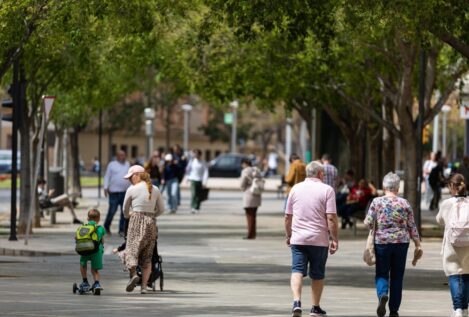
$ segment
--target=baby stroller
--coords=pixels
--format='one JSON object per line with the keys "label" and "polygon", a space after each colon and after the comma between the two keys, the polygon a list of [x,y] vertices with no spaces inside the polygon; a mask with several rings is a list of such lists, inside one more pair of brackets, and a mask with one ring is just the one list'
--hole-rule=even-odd
{"label": "baby stroller", "polygon": [[[160,291],[163,291],[164,283],[164,277],[162,265],[163,261],[161,256],[158,254],[158,250],[157,241],[155,241],[152,258],[151,265],[151,273],[148,282],[148,287],[155,291],[156,289],[156,284],[159,278],[159,285]],[[140,266],[136,266],[136,273],[140,279],[136,285],[141,285],[142,271]],[[127,233],[128,229],[129,219],[126,219],[125,224],[125,232],[124,239],[127,240]],[[118,252],[124,250],[126,246],[126,241],[118,248]]]}
{"label": "baby stroller", "polygon": [[[156,285],[159,278],[159,287],[160,291],[163,291],[164,283],[164,276],[162,266],[162,257],[158,253],[157,241],[155,243],[152,258],[151,265],[152,265],[151,269],[151,273],[148,282],[148,287],[155,291],[156,289]],[[137,275],[140,277],[140,281],[136,284],[140,286],[141,282],[142,272],[140,266],[137,266],[136,271]]]}

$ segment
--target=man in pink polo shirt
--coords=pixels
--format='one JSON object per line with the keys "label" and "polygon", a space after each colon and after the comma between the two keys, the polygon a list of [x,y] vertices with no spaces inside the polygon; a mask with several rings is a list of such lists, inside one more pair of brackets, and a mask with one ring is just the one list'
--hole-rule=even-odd
{"label": "man in pink polo shirt", "polygon": [[308,164],[306,168],[307,178],[302,182],[295,185],[290,192],[287,202],[285,213],[285,219],[286,243],[291,247],[292,257],[292,265],[291,286],[294,298],[292,313],[292,317],[300,317],[302,312],[301,302],[302,278],[307,275],[309,262],[309,275],[312,280],[312,298],[313,306],[309,316],[326,316],[326,312],[320,308],[320,300],[324,285],[325,269],[328,253],[333,254],[338,250],[338,224],[336,212],[335,192],[331,186],[323,183],[324,173],[324,167],[320,162],[315,161]]}

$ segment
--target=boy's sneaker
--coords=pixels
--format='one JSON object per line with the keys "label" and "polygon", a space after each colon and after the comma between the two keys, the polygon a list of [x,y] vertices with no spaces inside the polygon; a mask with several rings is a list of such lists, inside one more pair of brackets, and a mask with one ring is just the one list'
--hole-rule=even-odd
{"label": "boy's sneaker", "polygon": [[301,301],[297,300],[299,301],[294,301],[293,304],[292,313],[292,317],[300,317],[302,315],[301,302]]}
{"label": "boy's sneaker", "polygon": [[140,278],[139,279],[138,275],[134,275],[129,281],[127,285],[126,290],[128,292],[132,292],[134,289],[136,285]]}
{"label": "boy's sneaker", "polygon": [[386,305],[388,300],[388,296],[389,295],[385,294],[381,296],[379,300],[379,304],[377,308],[377,316],[380,317],[384,317],[386,313]]}
{"label": "boy's sneaker", "polygon": [[97,290],[101,290],[103,289],[98,281],[96,281],[93,285],[93,289]]}
{"label": "boy's sneaker", "polygon": [[326,311],[322,310],[319,306],[313,306],[310,313],[310,316],[325,317],[327,317],[327,315]]}
{"label": "boy's sneaker", "polygon": [[82,282],[79,287],[79,289],[83,291],[84,292],[86,292],[90,290],[90,284],[87,282]]}
{"label": "boy's sneaker", "polygon": [[463,310],[461,309],[457,309],[455,310],[454,310],[451,316],[454,317],[463,317]]}
{"label": "boy's sneaker", "polygon": [[389,317],[399,317],[399,316],[398,312],[390,312]]}

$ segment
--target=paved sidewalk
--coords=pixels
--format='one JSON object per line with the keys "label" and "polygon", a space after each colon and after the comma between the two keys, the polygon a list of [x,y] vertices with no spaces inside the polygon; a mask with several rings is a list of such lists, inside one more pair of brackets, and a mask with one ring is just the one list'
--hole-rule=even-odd
{"label": "paved sidewalk", "polygon": [[[0,256],[0,304],[2,316],[148,316],[290,316],[291,296],[289,285],[289,273],[290,253],[284,243],[282,201],[273,193],[266,193],[258,217],[258,239],[250,241],[240,239],[245,233],[245,220],[241,205],[241,192],[210,192],[210,200],[203,204],[201,213],[196,215],[190,214],[188,203],[188,192],[184,190],[182,206],[176,215],[164,215],[159,218],[159,248],[164,260],[165,291],[147,295],[124,292],[127,276],[122,270],[119,260],[111,253],[112,247],[122,242],[121,238],[114,234],[105,244],[105,268],[102,273],[103,294],[99,297],[72,295],[71,284],[79,280],[78,259],[73,250],[73,233],[77,226],[69,224],[71,218],[67,212],[58,214],[58,225],[36,229],[27,247],[23,241],[9,242],[6,235],[0,235],[0,248],[21,250],[30,256]],[[340,251],[328,260],[326,283],[322,304],[329,316],[375,316],[377,299],[373,287],[374,269],[364,266],[361,256],[365,241],[366,232],[362,226],[357,237],[353,237],[350,229],[341,231]],[[408,260],[403,301],[400,316],[449,316],[451,308],[450,294],[441,268],[440,239],[424,239],[424,258],[413,268]],[[85,217],[86,209],[96,204],[96,199],[84,199],[77,210],[81,219]],[[310,290],[306,279],[302,304],[307,308],[311,304]],[[426,230],[432,230],[432,214],[424,212]],[[103,200],[99,208],[105,213],[108,204]],[[59,253],[63,256],[44,256],[51,253]],[[117,216],[113,225],[115,230],[117,223]]]}

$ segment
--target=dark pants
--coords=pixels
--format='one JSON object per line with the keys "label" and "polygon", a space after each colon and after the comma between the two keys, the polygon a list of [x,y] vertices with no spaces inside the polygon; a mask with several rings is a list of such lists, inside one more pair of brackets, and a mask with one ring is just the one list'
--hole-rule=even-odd
{"label": "dark pants", "polygon": [[191,208],[198,210],[200,209],[201,200],[202,190],[202,182],[200,181],[191,181]]}
{"label": "dark pants", "polygon": [[114,216],[119,206],[121,211],[120,215],[119,228],[119,232],[124,232],[125,226],[125,221],[123,213],[123,205],[125,196],[125,192],[116,192],[114,193],[109,193],[109,207],[104,224],[104,228],[109,232],[110,232],[110,227]]}
{"label": "dark pants", "polygon": [[246,238],[249,239],[255,239],[256,237],[256,223],[257,207],[250,207],[245,209],[247,224],[247,234]]}
{"label": "dark pants", "polygon": [[440,186],[432,186],[433,193],[433,197],[430,204],[430,210],[434,210],[439,208],[439,203],[441,199],[441,190],[442,190]]}
{"label": "dark pants", "polygon": [[449,283],[454,310],[459,309],[463,309],[463,310],[468,308],[469,296],[469,274],[458,274],[449,276]]}
{"label": "dark pants", "polygon": [[395,243],[391,244],[375,244],[376,262],[376,271],[375,282],[378,299],[385,294],[387,295],[389,289],[389,308],[391,312],[398,312],[401,302],[402,297],[403,279],[405,270],[407,251],[410,243]]}

